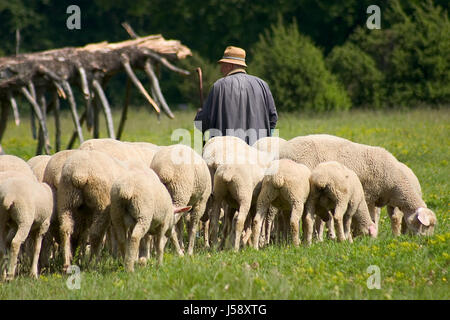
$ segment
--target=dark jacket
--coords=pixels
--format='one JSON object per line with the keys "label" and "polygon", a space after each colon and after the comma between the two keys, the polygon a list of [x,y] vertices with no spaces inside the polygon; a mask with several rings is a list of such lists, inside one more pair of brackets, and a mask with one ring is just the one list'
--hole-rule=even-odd
{"label": "dark jacket", "polygon": [[215,82],[202,108],[197,114],[195,120],[196,127],[204,133],[208,128],[210,131],[210,137],[224,135],[233,135],[245,140],[248,144],[252,145],[257,139],[271,135],[271,129],[274,129],[278,118],[273,98],[270,90],[266,82],[257,77],[246,74],[244,70],[233,73],[233,72]]}

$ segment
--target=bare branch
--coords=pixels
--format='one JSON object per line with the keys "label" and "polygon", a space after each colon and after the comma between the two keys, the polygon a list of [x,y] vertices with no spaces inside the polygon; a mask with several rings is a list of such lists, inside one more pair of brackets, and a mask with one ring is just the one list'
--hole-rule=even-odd
{"label": "bare branch", "polygon": [[20,123],[20,117],[16,100],[15,99],[10,90],[9,92],[8,90],[7,94],[9,102],[10,100],[11,107],[12,107],[15,120],[15,123],[17,127]]}
{"label": "bare branch", "polygon": [[140,93],[144,95],[144,96],[157,112],[160,113],[160,110],[156,103],[150,96],[142,84],[136,76],[133,71],[131,67],[129,62],[129,58],[124,54],[122,54],[121,57],[121,61],[129,77],[138,89]]}
{"label": "bare branch", "polygon": [[43,119],[42,113],[38,104],[29,91],[24,87],[23,88],[22,86],[21,91],[25,97],[29,102],[31,105],[33,109],[34,113],[38,119],[43,131],[45,139],[45,143],[44,147],[47,154],[50,154],[50,143],[48,137],[48,131],[45,123]]}
{"label": "bare branch", "polygon": [[130,37],[135,39],[139,37],[137,35],[132,28],[128,23],[129,22],[124,22],[121,24],[130,36]]}
{"label": "bare branch", "polygon": [[61,134],[60,113],[60,105],[59,96],[57,92],[58,91],[54,91],[53,97],[54,101],[54,110],[55,130],[55,146],[56,152],[60,151],[61,145]]}
{"label": "bare branch", "polygon": [[78,136],[80,143],[84,142],[84,140],[82,130],[79,121],[76,104],[70,84],[67,81],[63,80],[62,83],[63,87],[67,94],[69,99],[69,104],[71,109],[72,117],[74,124],[78,134]]}
{"label": "bare branch", "polygon": [[165,58],[159,55],[151,50],[147,49],[143,49],[144,54],[156,60],[162,64],[170,70],[178,73],[185,76],[190,75],[190,72],[186,70],[180,68],[173,65]]}
{"label": "bare branch", "polygon": [[94,79],[92,83],[93,86],[97,93],[102,105],[105,114],[107,126],[108,133],[109,137],[115,139],[115,135],[112,117],[110,106],[105,94],[100,84],[97,80],[98,79]]}
{"label": "bare branch", "polygon": [[93,112],[91,104],[91,96],[85,69],[80,65],[77,68],[80,75],[81,85],[84,97],[86,104],[86,121],[88,130],[90,131],[92,130],[93,122]]}
{"label": "bare branch", "polygon": [[145,71],[149,77],[151,82],[154,89],[155,95],[157,98],[166,114],[173,120],[174,116],[166,102],[160,88],[159,83],[149,59],[147,59],[144,68]]}
{"label": "bare branch", "polygon": [[128,108],[129,104],[129,98],[131,86],[131,82],[128,76],[127,81],[126,88],[126,92],[124,101],[124,105],[123,107],[120,121],[117,134],[117,139],[120,140],[122,135],[127,117]]}

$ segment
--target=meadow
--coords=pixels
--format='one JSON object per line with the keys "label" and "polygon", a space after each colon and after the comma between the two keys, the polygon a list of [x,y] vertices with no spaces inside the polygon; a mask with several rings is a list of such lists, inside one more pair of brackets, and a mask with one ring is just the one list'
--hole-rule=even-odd
{"label": "meadow", "polygon": [[[306,247],[295,248],[290,244],[270,246],[258,251],[247,247],[237,253],[228,251],[216,252],[203,249],[200,238],[193,257],[178,257],[169,247],[166,251],[163,266],[157,267],[153,258],[144,266],[138,266],[134,273],[125,272],[121,263],[105,253],[97,265],[88,265],[83,261],[74,261],[81,266],[80,289],[69,289],[67,285],[68,275],[62,274],[60,261],[55,261],[48,270],[43,270],[39,280],[31,279],[24,274],[27,268],[13,281],[0,284],[0,299],[296,299],[450,299],[450,274],[450,218],[449,214],[450,196],[450,172],[448,164],[450,157],[450,108],[432,109],[419,108],[414,110],[361,111],[309,114],[298,113],[294,114],[280,113],[277,127],[281,137],[288,139],[300,135],[326,133],[344,137],[356,142],[384,147],[412,169],[419,179],[426,203],[437,215],[438,223],[432,237],[392,236],[390,222],[385,209],[382,210],[378,239],[356,238],[353,244],[333,242],[329,240]],[[151,142],[162,145],[173,144],[171,136],[174,129],[183,128],[194,134],[193,120],[195,111],[178,111],[173,121],[162,115],[160,121],[145,109],[131,109],[122,140]],[[11,120],[2,142],[4,150],[27,160],[35,154],[36,142],[32,139],[28,119],[24,117],[17,128]],[[63,147],[67,144],[73,129],[69,113],[63,115]],[[369,288],[373,273],[371,265],[379,267],[380,288]],[[114,116],[117,127],[120,113],[115,110]],[[49,134],[54,135],[54,128],[50,122]],[[86,130],[85,137],[91,136]]]}

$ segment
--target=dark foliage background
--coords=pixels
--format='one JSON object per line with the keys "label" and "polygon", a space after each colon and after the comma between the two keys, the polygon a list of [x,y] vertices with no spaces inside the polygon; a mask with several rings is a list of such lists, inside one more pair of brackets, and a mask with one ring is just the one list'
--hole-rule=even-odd
{"label": "dark foliage background", "polygon": [[[263,77],[274,90],[274,96],[279,110],[322,110],[355,108],[412,107],[419,104],[448,105],[450,100],[450,29],[448,12],[449,2],[445,0],[426,1],[410,0],[377,1],[371,0],[328,1],[324,0],[141,0],[0,0],[0,56],[15,54],[15,30],[20,29],[21,37],[20,52],[30,52],[69,46],[78,46],[106,40],[112,42],[128,39],[128,35],[120,24],[127,20],[139,35],[161,34],[167,39],[177,39],[194,51],[194,56],[176,63],[192,71],[200,65],[204,71],[205,96],[210,86],[220,75],[216,61],[221,57],[226,46],[234,45],[246,48],[249,72]],[[199,98],[195,75],[185,78],[162,69],[159,73],[163,92],[171,105],[186,103],[198,108]],[[118,76],[108,86],[108,94],[114,105],[122,105],[124,76]],[[81,9],[81,30],[66,29],[67,6],[77,4]],[[374,4],[381,8],[381,30],[366,29],[367,7]],[[138,94],[133,95],[134,102],[143,103]]]}

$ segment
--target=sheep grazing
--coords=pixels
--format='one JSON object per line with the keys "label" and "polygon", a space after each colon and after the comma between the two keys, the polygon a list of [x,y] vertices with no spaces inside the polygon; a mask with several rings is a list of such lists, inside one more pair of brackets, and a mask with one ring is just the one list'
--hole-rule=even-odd
{"label": "sheep grazing", "polygon": [[[0,188],[0,261],[6,253],[8,243],[10,242],[10,254],[6,272],[3,277],[7,280],[14,279],[18,256],[21,247],[27,238],[33,239],[33,253],[31,271],[31,276],[38,277],[38,261],[43,237],[50,225],[50,219],[53,209],[53,202],[52,193],[49,186],[44,183],[40,183],[33,177],[20,173],[15,173],[7,178],[4,177],[11,172],[2,172]],[[7,239],[8,235],[12,236],[12,239]]]}
{"label": "sheep grazing", "polygon": [[305,202],[308,198],[310,186],[309,180],[310,174],[310,170],[305,166],[288,159],[274,160],[267,173],[263,178],[261,190],[257,201],[256,214],[253,221],[252,238],[253,236],[252,244],[255,249],[259,249],[259,239],[263,220],[265,219],[269,211],[269,207],[273,206],[280,210],[288,210],[290,213],[290,226],[292,235],[292,239],[295,246],[299,246],[299,223],[302,216]]}
{"label": "sheep grazing", "polygon": [[[192,148],[182,145],[171,145],[173,146],[161,147],[154,157],[151,166],[161,181],[166,187],[171,195],[174,206],[179,207],[192,206],[192,212],[190,215],[188,254],[192,256],[194,247],[196,234],[200,219],[205,212],[206,204],[211,193],[211,180],[208,168],[202,157],[195,152]],[[178,236],[174,233],[174,244],[179,254],[182,254],[181,248],[177,243]]]}
{"label": "sheep grazing", "polygon": [[[232,136],[218,136],[209,140],[205,145],[203,151],[203,158],[208,166],[213,184],[214,186],[214,175],[217,169],[220,165],[227,164],[255,165],[264,168],[268,167],[273,158],[271,154],[264,151],[261,151],[246,144],[246,142],[239,138]],[[206,211],[208,215],[211,215],[212,206],[214,201],[210,198]],[[210,225],[209,220],[206,220],[206,225]],[[219,211],[217,216],[221,217],[221,212]],[[218,240],[215,238],[214,242]]]}
{"label": "sheep grazing", "polygon": [[60,242],[59,233],[59,225],[57,217],[57,204],[58,200],[57,191],[59,187],[59,183],[63,166],[68,157],[79,150],[63,150],[52,155],[47,164],[43,176],[43,181],[49,185],[52,191],[54,200],[53,213],[51,219],[49,230],[45,235],[43,240],[41,252],[41,266],[48,266],[53,245]]}
{"label": "sheep grazing", "polygon": [[[391,222],[392,231],[394,236],[398,236],[403,233],[403,234],[407,232],[407,228],[405,219],[403,219],[404,215],[398,208],[387,205],[387,211],[390,218]],[[412,186],[420,197],[422,197],[422,193],[420,184],[418,179],[410,168],[404,164],[398,161],[399,168],[409,177]],[[378,207],[376,213],[377,220],[379,218],[380,210]]]}
{"label": "sheep grazing", "polygon": [[131,172],[121,177],[112,185],[111,192],[111,207],[110,211],[112,224],[115,231],[120,253],[125,257],[125,264],[126,270],[132,272],[138,255],[139,245],[144,236],[148,233],[156,236],[155,240],[158,264],[162,264],[165,245],[167,241],[167,237],[172,234],[173,226],[177,223],[180,218],[182,213],[188,211],[191,207],[174,208],[170,194],[161,182],[156,174],[150,169]]}
{"label": "sheep grazing", "polygon": [[375,238],[377,234],[375,224],[371,219],[365,199],[363,188],[356,173],[336,161],[330,161],[319,164],[312,170],[310,178],[310,193],[307,205],[307,211],[304,218],[304,237],[305,243],[310,244],[312,237],[312,218],[316,214],[324,220],[329,220],[328,212],[331,211],[335,225],[338,242],[346,240],[352,242],[351,228],[353,219],[353,227],[355,230],[355,234],[368,234]]}
{"label": "sheep grazing", "polygon": [[[213,200],[210,221],[210,230],[211,234],[210,238],[213,246],[217,245],[219,227],[218,223],[222,202],[224,202],[229,206],[225,213],[225,220],[232,217],[231,234],[231,243],[232,247],[235,251],[239,251],[241,236],[247,219],[247,226],[249,223],[248,218],[251,220],[258,195],[261,189],[261,185],[264,175],[264,169],[257,165],[249,164],[223,164],[218,167],[214,175]],[[225,232],[223,240],[226,236]]]}
{"label": "sheep grazing", "polygon": [[63,252],[64,270],[69,268],[73,252],[79,244],[84,247],[89,239],[91,247],[91,258],[99,253],[103,239],[110,222],[109,210],[110,206],[110,193],[113,182],[130,169],[126,164],[115,159],[102,152],[82,150],[78,150],[67,158],[62,168],[61,175],[57,191],[57,217],[59,222],[60,240]]}
{"label": "sheep grazing", "polygon": [[405,219],[408,229],[414,234],[429,235],[433,234],[436,218],[434,212],[427,208],[421,196],[416,190],[410,176],[404,172],[398,164],[398,160],[390,153],[382,148],[355,143],[339,137],[327,135],[311,135],[294,138],[288,141],[280,150],[280,158],[286,158],[303,164],[313,170],[320,162],[337,161],[356,173],[363,187],[367,203],[372,220],[377,224],[376,213],[376,207],[382,207],[386,205],[399,208],[405,215]]}
{"label": "sheep grazing", "polygon": [[38,181],[42,182],[43,180],[44,173],[47,165],[51,157],[50,155],[39,155],[34,157],[33,157],[27,161],[28,164],[31,168],[38,180]]}
{"label": "sheep grazing", "polygon": [[28,164],[22,159],[16,156],[10,155],[0,155],[0,172],[5,171],[17,171],[22,173],[31,177],[35,177],[34,173]]}

